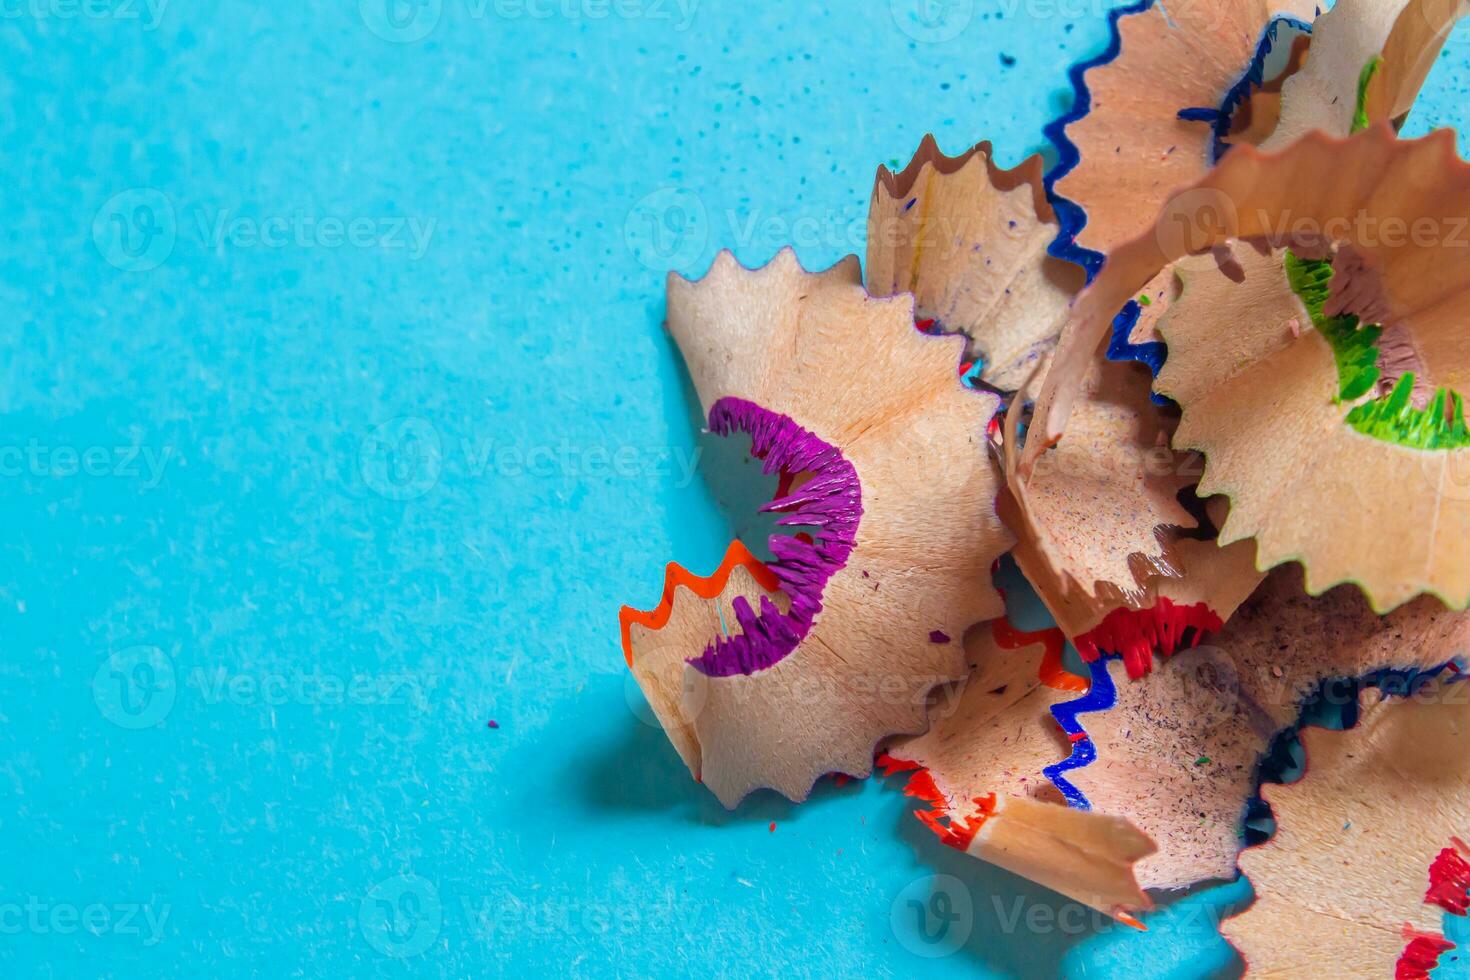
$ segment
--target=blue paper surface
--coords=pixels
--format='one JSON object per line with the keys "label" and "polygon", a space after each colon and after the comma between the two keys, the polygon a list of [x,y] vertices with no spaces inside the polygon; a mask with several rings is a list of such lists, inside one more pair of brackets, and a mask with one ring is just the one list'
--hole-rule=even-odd
{"label": "blue paper surface", "polygon": [[[617,642],[618,605],[656,603],[666,560],[713,569],[732,532],[700,470],[695,421],[662,320],[663,270],[702,272],[722,245],[754,265],[791,241],[808,268],[863,250],[863,221],[876,164],[901,165],[929,130],[950,153],[989,138],[1007,166],[1041,146],[1042,124],[1065,108],[1065,67],[1104,44],[1104,4],[967,0],[802,4],[677,0],[354,0],[305,4],[144,0],[15,0],[0,14],[0,641],[0,968],[8,976],[746,975],[1196,976],[1233,967],[1211,911],[1249,894],[1242,882],[1162,911],[1144,937],[942,846],[908,815],[914,804],[878,781],[823,787],[803,807],[759,796],[731,815],[690,779],[628,679]],[[1433,75],[1415,125],[1458,123],[1470,68],[1463,31]]]}

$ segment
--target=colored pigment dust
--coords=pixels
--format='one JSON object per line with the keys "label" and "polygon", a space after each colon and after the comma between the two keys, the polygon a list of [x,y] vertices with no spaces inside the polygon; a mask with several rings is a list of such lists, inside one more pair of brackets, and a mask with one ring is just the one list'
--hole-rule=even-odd
{"label": "colored pigment dust", "polygon": [[[1459,838],[1451,837],[1452,846],[1442,849],[1430,866],[1425,902],[1440,908],[1449,915],[1465,916],[1470,906],[1470,864],[1463,855],[1469,850]],[[1395,980],[1426,980],[1439,965],[1443,954],[1456,948],[1454,943],[1439,935],[1414,931],[1406,925],[1402,933],[1406,945],[1395,966]]]}
{"label": "colored pigment dust", "polygon": [[1360,73],[1358,81],[1355,111],[1353,121],[1350,132],[1355,134],[1369,127],[1370,119],[1367,110],[1367,98],[1369,86],[1383,63],[1382,56],[1375,56],[1366,63]]}
{"label": "colored pigment dust", "polygon": [[1222,628],[1223,623],[1219,616],[1203,602],[1186,605],[1177,604],[1160,595],[1153,606],[1139,610],[1124,608],[1112,610],[1097,627],[1075,639],[1074,646],[1085,662],[1090,663],[1107,653],[1121,655],[1130,679],[1137,680],[1152,670],[1155,654],[1168,658],[1180,650],[1191,648],[1207,636]]}
{"label": "colored pigment dust", "polygon": [[[1452,450],[1470,446],[1470,428],[1466,427],[1462,395],[1450,389],[1440,387],[1424,407],[1413,406],[1411,399],[1416,375],[1405,371],[1387,395],[1377,395],[1351,407],[1344,421],[1359,433],[1381,441],[1419,450]],[[1308,312],[1313,325],[1333,351],[1339,380],[1338,402],[1356,401],[1372,392],[1380,377],[1378,341],[1383,331],[1380,325],[1363,325],[1354,314],[1327,317],[1324,306],[1330,297],[1333,268],[1329,260],[1304,260],[1288,250],[1285,262],[1289,284]]]}
{"label": "colored pigment dust", "polygon": [[774,559],[765,565],[792,603],[784,615],[769,596],[761,596],[759,612],[743,597],[735,597],[731,606],[741,632],[716,638],[699,657],[687,661],[697,670],[709,677],[748,675],[773,666],[793,651],[809,631],[822,607],[822,594],[830,577],[844,567],[853,549],[862,512],[860,486],[855,468],[837,450],[788,418],[741,399],[726,396],[711,406],[708,429],[720,437],[739,431],[751,437],[752,455],[761,460],[765,474],[811,474],[798,486],[784,478],[778,496],[760,510],[782,514],[779,524],[822,528],[816,540],[809,534],[770,536],[769,547]]}

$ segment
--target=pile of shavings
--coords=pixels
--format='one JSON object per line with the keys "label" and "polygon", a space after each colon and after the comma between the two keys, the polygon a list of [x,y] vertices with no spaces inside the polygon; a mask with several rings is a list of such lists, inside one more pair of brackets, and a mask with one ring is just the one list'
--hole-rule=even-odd
{"label": "pile of shavings", "polygon": [[[1221,925],[1249,974],[1426,977],[1452,956],[1470,905],[1470,559],[1470,438],[1462,392],[1470,381],[1470,252],[1452,231],[1470,208],[1470,171],[1450,130],[1407,141],[1397,134],[1463,5],[1422,0],[1340,0],[1325,13],[1311,0],[1142,0],[1109,13],[1106,50],[1069,71],[1074,106],[1045,130],[1056,154],[1004,169],[984,141],[951,158],[928,136],[902,170],[879,167],[870,204],[867,257],[810,272],[789,249],[754,269],[724,251],[699,281],[669,274],[667,322],[713,435],[745,434],[776,492],[763,510],[782,516],[765,547],[734,541],[712,575],[669,565],[656,607],[621,613],[624,658],[691,776],[733,810],[752,792],[775,791],[800,803],[824,777],[892,777],[935,842],[1038,883],[1142,931],[1156,908],[1202,883],[1250,877],[1256,899]],[[1023,595],[1051,621],[1031,630],[1016,625]]]}

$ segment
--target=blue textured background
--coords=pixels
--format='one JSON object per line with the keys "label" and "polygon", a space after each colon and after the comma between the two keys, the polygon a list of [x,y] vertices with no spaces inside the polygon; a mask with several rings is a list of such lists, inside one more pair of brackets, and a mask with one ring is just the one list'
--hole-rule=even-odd
{"label": "blue textured background", "polygon": [[[1043,892],[939,846],[907,815],[912,803],[876,782],[824,787],[802,808],[760,797],[730,815],[690,779],[626,680],[615,631],[619,603],[656,601],[665,560],[712,568],[732,532],[693,461],[698,442],[662,321],[662,268],[702,271],[719,245],[756,264],[791,239],[809,267],[862,251],[862,221],[876,163],[903,163],[927,130],[952,152],[989,137],[1007,165],[1039,147],[1042,123],[1063,108],[1065,65],[1103,46],[1103,18],[1096,4],[947,0],[933,29],[912,15],[918,0],[817,5],[701,0],[419,0],[386,17],[384,0],[311,3],[14,0],[0,21],[0,642],[0,969],[10,975],[484,975],[541,967],[568,975],[761,973],[911,975],[923,968],[993,976],[1187,976],[1231,965],[1210,911],[1247,893],[1239,884],[1158,913],[1148,938],[1107,927]],[[1470,77],[1470,45],[1457,40],[1435,74],[1417,125],[1453,123]]]}

